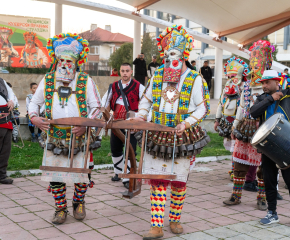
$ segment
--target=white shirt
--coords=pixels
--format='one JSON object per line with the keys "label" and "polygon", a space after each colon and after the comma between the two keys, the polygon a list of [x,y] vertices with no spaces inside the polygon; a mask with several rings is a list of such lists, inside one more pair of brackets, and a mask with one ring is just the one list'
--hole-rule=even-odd
{"label": "white shirt", "polygon": [[[52,119],[64,118],[71,117],[80,117],[76,96],[76,94],[71,94],[68,100],[67,105],[63,108],[60,104],[57,91],[53,93]],[[99,108],[97,107],[101,107],[101,99],[97,87],[92,79],[89,77],[87,81],[86,94],[87,105],[88,117],[93,119],[94,118],[101,118],[102,114]],[[29,113],[30,117],[39,116],[39,109],[45,102],[44,95],[45,79],[42,79],[29,105]],[[75,91],[77,79],[79,73],[77,73],[74,80],[69,83],[68,87],[72,87],[72,91]],[[63,82],[56,81],[55,88],[56,90],[59,86],[63,86]]]}
{"label": "white shirt", "polygon": [[[111,89],[109,96],[110,97],[106,97],[108,96],[108,90],[105,94],[102,99],[102,106],[106,108],[109,104],[111,99],[112,99],[112,91]],[[144,85],[140,84],[139,89],[139,98],[140,100],[145,89]],[[117,99],[116,104],[123,105],[124,105],[123,99],[121,94],[120,97]],[[124,90],[130,83],[131,83],[132,79],[130,79],[130,81],[128,83],[124,84],[122,82],[122,86]],[[127,103],[128,105],[128,102],[126,98]]]}
{"label": "white shirt", "polygon": [[[13,101],[14,105],[15,105],[14,95],[13,90],[9,87],[4,79],[3,80],[5,85],[7,89],[8,95],[8,99],[6,100],[11,101],[9,100]],[[7,103],[5,99],[0,95],[0,105],[6,105]]]}
{"label": "white shirt", "polygon": [[[197,76],[195,79],[192,90],[188,112],[192,112],[191,116],[185,119],[185,122],[188,122],[191,126],[197,122],[197,119],[201,119],[205,117],[207,113],[207,110],[204,93],[204,89],[202,80],[201,76]],[[139,110],[137,115],[142,116],[147,116],[148,120],[148,114],[151,109],[153,99],[152,92],[153,80],[154,76],[150,80],[150,85],[147,89],[145,94],[146,98],[144,96],[141,100],[139,104]],[[175,86],[180,93],[185,79],[191,70],[188,68],[181,76],[179,83],[175,84],[170,84],[172,86]],[[179,98],[174,101],[173,107],[173,113],[177,113],[178,109],[179,102]],[[166,113],[171,113],[171,104],[166,101],[164,111]],[[159,109],[160,113],[163,109],[164,103],[164,99],[161,94],[161,99]],[[169,83],[162,82],[162,91],[169,85]],[[148,98],[151,102],[147,100]]]}

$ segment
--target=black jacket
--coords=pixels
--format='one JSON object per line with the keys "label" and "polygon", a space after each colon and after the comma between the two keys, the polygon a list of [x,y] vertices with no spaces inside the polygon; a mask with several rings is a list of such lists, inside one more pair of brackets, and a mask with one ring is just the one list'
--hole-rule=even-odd
{"label": "black jacket", "polygon": [[146,62],[147,61],[136,58],[133,63],[135,66],[135,72],[134,76],[147,76],[147,73]]}
{"label": "black jacket", "polygon": [[207,67],[203,67],[205,66],[201,67],[200,71],[203,76],[204,79],[207,80],[211,80],[212,78],[212,71],[210,67],[209,66]]}
{"label": "black jacket", "polygon": [[[250,109],[250,113],[253,118],[260,118],[260,126],[266,120],[265,117],[265,113],[268,107],[269,106],[273,104],[275,102],[272,96],[270,95],[268,96],[264,93],[257,97],[257,99],[253,106]],[[279,105],[284,112],[285,112],[288,119],[289,121],[290,113],[290,89],[284,89],[286,90],[282,90],[282,92],[284,95],[280,100]]]}

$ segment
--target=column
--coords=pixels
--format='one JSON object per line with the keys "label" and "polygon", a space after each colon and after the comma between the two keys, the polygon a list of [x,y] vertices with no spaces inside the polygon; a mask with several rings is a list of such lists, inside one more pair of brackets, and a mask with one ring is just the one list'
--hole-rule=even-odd
{"label": "column", "polygon": [[216,47],[215,50],[215,64],[214,81],[214,99],[219,99],[220,95],[222,91],[222,82],[223,64],[223,50],[219,48]]}
{"label": "column", "polygon": [[[133,62],[137,56],[141,53],[141,22],[135,21],[134,22],[134,31],[133,48]],[[133,64],[133,70],[135,69]],[[134,71],[133,75],[135,73]]]}
{"label": "column", "polygon": [[62,33],[62,4],[55,4],[55,35]]}

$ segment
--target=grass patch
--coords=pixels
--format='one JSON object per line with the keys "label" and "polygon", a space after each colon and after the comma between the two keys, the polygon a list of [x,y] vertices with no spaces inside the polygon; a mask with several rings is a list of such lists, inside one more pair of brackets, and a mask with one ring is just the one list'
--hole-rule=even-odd
{"label": "grass patch", "polygon": [[[38,143],[33,143],[29,141],[24,141],[25,147],[22,149],[12,146],[9,162],[7,170],[11,171],[12,170],[19,170],[38,169],[42,163],[43,151],[40,147]],[[226,155],[230,155],[230,152],[224,149],[223,142],[223,138],[216,133],[208,133],[211,139],[211,141],[202,151],[200,155],[197,155],[197,157],[218,156]],[[96,151],[94,151],[94,162],[96,165],[101,164],[112,164],[111,154],[110,147],[110,139],[107,135],[107,137],[103,137],[102,143],[102,147]],[[137,147],[137,158],[140,157],[140,152],[141,148]]]}

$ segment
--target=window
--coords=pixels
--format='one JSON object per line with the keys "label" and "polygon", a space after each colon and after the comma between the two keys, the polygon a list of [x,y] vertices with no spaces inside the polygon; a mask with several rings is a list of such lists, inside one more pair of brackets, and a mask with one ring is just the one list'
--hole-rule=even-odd
{"label": "window", "polygon": [[91,55],[99,55],[99,47],[101,46],[90,46],[89,49],[90,50],[89,53]]}
{"label": "window", "polygon": [[110,56],[112,54],[114,50],[113,47],[110,47]]}

